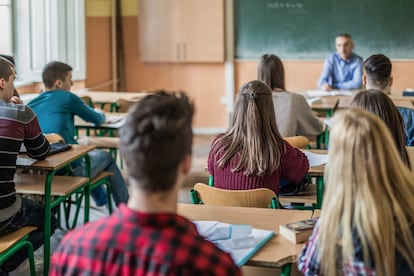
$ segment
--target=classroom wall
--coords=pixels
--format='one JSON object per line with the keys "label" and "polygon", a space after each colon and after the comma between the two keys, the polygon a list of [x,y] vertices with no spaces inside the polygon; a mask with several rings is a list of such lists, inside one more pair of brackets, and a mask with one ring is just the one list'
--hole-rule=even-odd
{"label": "classroom wall", "polygon": [[[147,63],[140,62],[138,54],[138,43],[139,39],[138,28],[138,9],[137,0],[122,0],[123,8],[122,12],[124,29],[126,84],[126,91],[136,91],[162,89],[186,91],[194,99],[197,110],[194,123],[194,127],[205,129],[209,132],[218,132],[227,126],[227,116],[225,106],[221,103],[221,99],[225,94],[225,74],[224,63],[203,64]],[[112,80],[111,41],[111,0],[86,0],[86,56],[87,60],[86,81],[76,81],[74,89],[99,86],[99,90],[112,90],[112,84],[105,84]],[[288,90],[295,91],[301,91],[316,88],[316,83],[323,66],[323,61],[290,61],[284,61],[286,76],[286,85]],[[393,73],[394,79],[392,93],[398,95],[406,88],[414,88],[414,61],[393,61]],[[256,78],[256,61],[235,61],[234,65],[235,71],[235,84],[236,90],[244,83]],[[19,87],[19,92],[23,94],[38,92],[41,88],[40,84]]]}

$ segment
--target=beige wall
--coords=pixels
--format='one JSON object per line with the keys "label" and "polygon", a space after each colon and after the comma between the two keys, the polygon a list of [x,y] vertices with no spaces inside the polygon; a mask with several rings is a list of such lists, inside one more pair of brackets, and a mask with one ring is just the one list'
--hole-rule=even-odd
{"label": "beige wall", "polygon": [[[125,52],[125,67],[126,91],[156,90],[156,89],[179,90],[187,91],[195,101],[197,111],[195,119],[195,127],[210,128],[222,128],[226,126],[226,113],[225,106],[219,102],[225,94],[225,69],[223,63],[196,63],[192,64],[164,63],[142,63],[138,55],[138,44],[139,40],[138,27],[138,9],[137,0],[122,0],[122,6]],[[111,0],[86,0],[86,33],[87,77],[84,83],[80,81],[76,87],[92,87],[112,80],[111,39]],[[286,80],[287,88],[292,91],[300,91],[316,88],[316,83],[322,68],[323,60],[317,61],[284,61],[286,73]],[[398,94],[407,87],[414,88],[414,61],[393,61],[393,72],[394,78],[393,93]],[[235,61],[235,84],[236,90],[243,83],[256,78],[256,61]],[[26,89],[21,87],[21,90],[37,91],[38,87],[30,87]],[[98,88],[102,90],[111,90],[111,84]]]}

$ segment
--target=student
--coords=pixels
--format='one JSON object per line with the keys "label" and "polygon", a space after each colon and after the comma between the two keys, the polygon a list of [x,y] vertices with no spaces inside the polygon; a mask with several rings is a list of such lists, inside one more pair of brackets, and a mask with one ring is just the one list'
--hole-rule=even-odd
{"label": "student", "polygon": [[81,274],[96,275],[238,275],[241,274],[229,255],[199,235],[194,224],[177,214],[177,203],[180,184],[189,172],[191,164],[192,130],[191,126],[194,110],[185,94],[174,95],[165,93],[158,93],[146,97],[130,108],[128,116],[121,130],[121,151],[127,165],[132,192],[127,206],[122,204],[111,216],[89,224],[66,235],[52,257],[51,275],[77,275]]}
{"label": "student", "polygon": [[219,136],[213,141],[208,158],[208,169],[214,180],[214,186],[218,188],[236,190],[242,190],[260,188],[268,188],[278,194],[280,178],[295,182],[300,181],[306,174],[309,168],[309,163],[305,155],[299,150],[289,145],[280,135],[275,120],[273,103],[271,99],[273,93],[266,84],[257,80],[244,84],[240,89],[236,99],[232,126],[229,131]]}
{"label": "student", "polygon": [[410,171],[402,161],[387,126],[375,114],[359,109],[352,108],[334,117],[336,122],[332,129],[328,161],[329,166],[325,169],[326,187],[320,218],[308,242],[298,259],[298,268],[305,275],[414,275],[414,207],[412,203],[414,196],[414,179]]}
{"label": "student", "polygon": [[404,131],[404,124],[401,116],[391,99],[385,94],[381,90],[371,89],[370,90],[362,91],[356,94],[351,103],[350,107],[358,107],[371,112],[382,119],[385,123],[390,131],[396,146],[397,150],[400,154],[401,158],[408,168],[411,168],[410,163],[405,145],[406,145],[406,139]]}
{"label": "student", "polygon": [[[14,88],[13,95],[10,101],[17,104],[21,104],[23,103],[20,98],[20,96],[16,88]],[[15,62],[13,57],[11,56],[5,55],[1,55],[0,53],[0,57],[1,57],[7,60],[12,63],[12,64],[15,69]]]}
{"label": "student", "polygon": [[324,129],[324,125],[313,113],[309,105],[303,95],[286,91],[285,84],[285,77],[283,63],[276,55],[266,54],[260,58],[258,66],[258,79],[267,84],[272,90],[272,98],[274,106],[277,126],[282,137],[286,137],[299,135],[310,136],[318,136]]}
{"label": "student", "polygon": [[[30,157],[37,159],[44,159],[47,155],[50,149],[49,144],[41,132],[37,118],[33,111],[25,105],[12,103],[11,100],[14,90],[15,70],[14,65],[6,59],[0,57],[0,235],[4,235],[25,226],[33,226],[38,227],[37,231],[31,233],[28,238],[36,249],[43,244],[43,235],[44,213],[43,207],[38,203],[27,198],[23,198],[16,194],[14,179],[16,168],[16,161],[22,142],[24,144]],[[14,270],[21,262],[27,258],[27,254],[26,250],[22,250],[16,255],[0,268],[0,275],[4,274],[8,271]],[[56,221],[52,218],[52,234],[56,225]]]}
{"label": "student", "polygon": [[321,89],[327,90],[338,89],[358,89],[361,87],[362,69],[362,58],[354,53],[353,52],[354,46],[352,36],[349,34],[344,33],[337,36],[335,40],[336,48],[337,52],[333,53],[325,59],[324,67],[319,80],[318,85]]}
{"label": "student", "polygon": [[[393,82],[393,78],[391,74],[392,70],[392,65],[390,59],[384,55],[380,54],[376,54],[371,56],[364,61],[363,68],[364,68],[363,83],[366,87],[366,89],[376,89],[380,90],[389,95],[391,94],[391,86]],[[407,146],[414,146],[414,109],[409,108],[405,107],[397,107],[403,119],[405,127],[406,143]]]}
{"label": "student", "polygon": [[[72,79],[72,67],[64,63],[55,61],[47,64],[44,69],[42,75],[45,91],[41,93],[38,97],[32,100],[28,105],[34,110],[38,117],[43,133],[58,133],[63,137],[66,143],[73,144],[77,144],[75,137],[74,115],[77,115],[86,121],[99,125],[105,121],[105,116],[102,112],[98,112],[88,106],[75,94],[69,92],[73,84]],[[91,172],[90,173],[92,179],[102,171],[108,171],[114,174],[109,178],[110,188],[116,205],[123,202],[126,203],[128,199],[128,192],[124,180],[120,171],[109,152],[100,150],[89,151]],[[107,201],[105,193],[102,187],[98,187],[91,191],[91,194],[98,206],[106,205]],[[77,176],[83,176],[85,171],[85,161],[76,161],[74,167],[74,174]]]}

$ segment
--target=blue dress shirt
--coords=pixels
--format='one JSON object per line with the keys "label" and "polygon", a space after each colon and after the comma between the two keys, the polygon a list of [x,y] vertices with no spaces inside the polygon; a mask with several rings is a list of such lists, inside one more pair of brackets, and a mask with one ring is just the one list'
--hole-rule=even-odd
{"label": "blue dress shirt", "polygon": [[357,89],[361,88],[362,82],[362,58],[356,54],[352,54],[348,60],[343,60],[337,52],[326,58],[321,76],[319,80],[318,85],[321,89],[324,84],[328,84],[334,89]]}

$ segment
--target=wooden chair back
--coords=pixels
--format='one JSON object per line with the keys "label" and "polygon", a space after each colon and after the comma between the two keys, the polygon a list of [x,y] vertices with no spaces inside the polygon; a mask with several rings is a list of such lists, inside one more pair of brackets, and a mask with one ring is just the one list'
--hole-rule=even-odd
{"label": "wooden chair back", "polygon": [[44,134],[45,138],[47,139],[49,143],[56,143],[60,142],[63,143],[65,142],[63,137],[59,134],[55,133],[51,133],[47,134]]}
{"label": "wooden chair back", "polygon": [[[208,185],[201,183],[196,183],[193,190],[197,193],[199,198],[203,204],[210,205],[232,206],[249,207],[267,208],[272,206],[272,200],[277,199],[276,195],[272,190],[265,188],[254,189],[248,190],[229,190],[212,187]],[[272,207],[276,208],[275,206]]]}
{"label": "wooden chair back", "polygon": [[292,146],[296,148],[302,149],[306,149],[309,145],[309,140],[307,137],[303,136],[294,136],[290,137],[285,137],[284,140],[286,141]]}
{"label": "wooden chair back", "polygon": [[129,109],[136,101],[132,101],[121,98],[116,101],[117,109],[118,112],[127,113]]}

